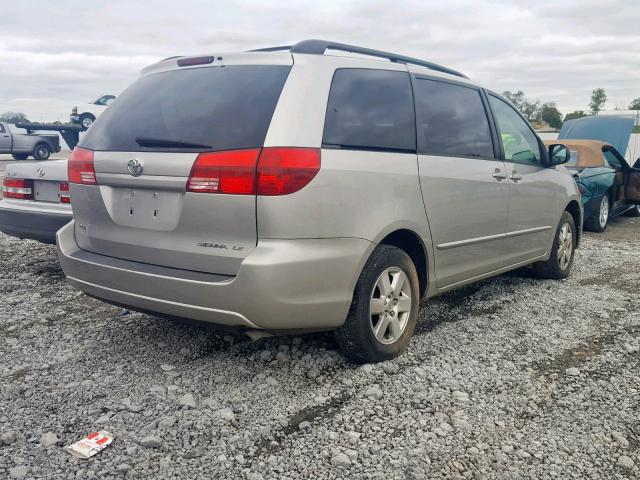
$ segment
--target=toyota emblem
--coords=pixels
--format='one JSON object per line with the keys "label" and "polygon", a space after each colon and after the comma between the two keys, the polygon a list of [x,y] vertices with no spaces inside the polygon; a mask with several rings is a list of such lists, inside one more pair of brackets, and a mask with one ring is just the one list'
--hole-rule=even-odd
{"label": "toyota emblem", "polygon": [[127,168],[129,172],[132,176],[137,177],[141,175],[144,167],[142,161],[138,159],[130,159],[127,165]]}
{"label": "toyota emblem", "polygon": [[44,168],[40,167],[41,168],[37,168],[36,173],[38,176],[39,177],[43,177],[45,174],[46,173]]}

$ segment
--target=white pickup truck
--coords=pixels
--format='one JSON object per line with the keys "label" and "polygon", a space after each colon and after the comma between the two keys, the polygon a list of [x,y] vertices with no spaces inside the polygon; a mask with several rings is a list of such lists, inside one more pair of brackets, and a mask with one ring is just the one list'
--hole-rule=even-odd
{"label": "white pickup truck", "polygon": [[74,123],[80,124],[84,129],[88,129],[100,114],[116,99],[116,95],[102,95],[95,100],[86,104],[80,104],[74,107],[70,116],[70,120]]}
{"label": "white pickup truck", "polygon": [[0,154],[11,154],[15,160],[26,160],[29,156],[33,156],[37,160],[47,160],[53,152],[59,152],[61,147],[58,134],[46,135],[35,133],[17,133],[9,124],[0,122]]}

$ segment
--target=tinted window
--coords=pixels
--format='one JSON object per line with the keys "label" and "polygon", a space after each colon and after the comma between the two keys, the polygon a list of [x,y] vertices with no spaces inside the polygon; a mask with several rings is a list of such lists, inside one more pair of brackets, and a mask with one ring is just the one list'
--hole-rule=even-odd
{"label": "tinted window", "polygon": [[1,123],[0,125],[0,133],[6,133],[5,130],[4,126]]}
{"label": "tinted window", "polygon": [[421,153],[439,155],[494,158],[494,153],[489,124],[479,91],[466,87],[435,81],[423,79],[417,79],[415,86],[416,107],[418,114],[418,125],[419,149]]}
{"label": "tinted window", "polygon": [[258,147],[262,146],[274,110],[290,68],[286,66],[226,66],[175,70],[142,77],[129,87],[96,121],[81,141],[81,146],[94,150],[135,151],[157,150],[159,147],[139,146],[135,139],[160,139],[205,146],[209,150],[221,150]]}
{"label": "tinted window", "polygon": [[536,136],[522,118],[510,105],[494,96],[489,95],[489,100],[495,119],[497,123],[505,155],[505,160],[515,163],[538,165],[542,165],[540,149]]}
{"label": "tinted window", "polygon": [[385,149],[415,151],[416,147],[415,132],[415,116],[409,74],[404,72],[360,69],[340,69],[335,72],[330,92],[324,129],[323,144],[357,148]]}

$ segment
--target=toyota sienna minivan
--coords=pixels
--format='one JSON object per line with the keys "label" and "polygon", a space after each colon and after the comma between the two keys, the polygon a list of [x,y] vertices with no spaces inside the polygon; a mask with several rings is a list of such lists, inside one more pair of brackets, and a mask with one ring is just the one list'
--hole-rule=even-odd
{"label": "toyota sienna minivan", "polygon": [[581,235],[582,208],[575,182],[562,165],[570,156],[563,145],[544,146],[525,119],[502,97],[475,84],[459,72],[418,59],[332,42],[309,40],[290,46],[233,54],[170,58],[145,68],[140,76],[94,124],[68,159],[69,179],[75,220],[57,232],[58,253],[69,282],[89,295],[131,309],[234,327],[252,336],[334,330],[342,352],[356,362],[376,362],[394,357],[406,348],[413,333],[421,301],[459,286],[530,264],[540,277],[559,279],[568,276]]}

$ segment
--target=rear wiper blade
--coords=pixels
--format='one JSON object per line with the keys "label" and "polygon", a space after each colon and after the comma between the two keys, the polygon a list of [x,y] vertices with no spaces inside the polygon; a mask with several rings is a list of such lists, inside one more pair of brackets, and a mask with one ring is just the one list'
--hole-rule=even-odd
{"label": "rear wiper blade", "polygon": [[208,149],[213,148],[209,145],[206,145],[188,142],[174,140],[143,137],[136,137],[135,140],[138,145],[144,147],[184,148],[195,149]]}

